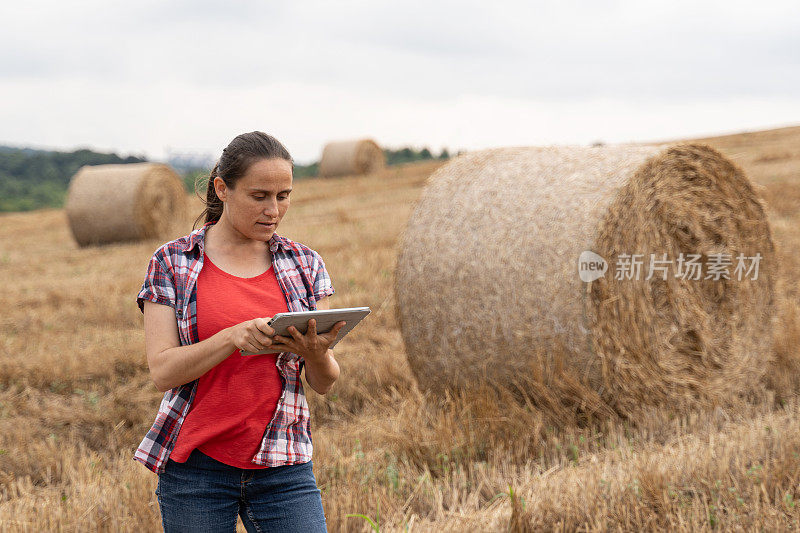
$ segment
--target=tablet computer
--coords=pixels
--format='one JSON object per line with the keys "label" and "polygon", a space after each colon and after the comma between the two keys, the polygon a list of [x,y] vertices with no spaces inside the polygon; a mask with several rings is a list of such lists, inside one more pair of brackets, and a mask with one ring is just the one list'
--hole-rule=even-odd
{"label": "tablet computer", "polygon": [[[329,332],[338,321],[345,321],[346,325],[340,329],[337,337],[328,348],[332,348],[365,317],[371,312],[370,307],[355,307],[353,308],[343,308],[309,311],[279,313],[273,316],[267,324],[275,330],[276,335],[291,337],[288,328],[293,325],[301,334],[307,333],[308,321],[312,318],[316,320],[317,334]],[[280,351],[267,348],[263,351],[255,352],[240,351],[242,356],[275,353]]]}

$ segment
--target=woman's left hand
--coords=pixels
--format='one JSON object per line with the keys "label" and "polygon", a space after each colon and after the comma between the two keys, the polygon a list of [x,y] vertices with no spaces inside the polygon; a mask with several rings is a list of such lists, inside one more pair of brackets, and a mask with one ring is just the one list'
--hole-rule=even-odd
{"label": "woman's left hand", "polygon": [[308,321],[308,328],[305,335],[301,334],[295,327],[291,326],[288,329],[291,337],[276,335],[272,337],[273,343],[269,348],[275,348],[283,351],[295,353],[301,356],[307,361],[320,361],[324,359],[330,346],[338,336],[339,330],[347,323],[344,321],[337,322],[329,332],[322,334],[317,334],[315,318]]}

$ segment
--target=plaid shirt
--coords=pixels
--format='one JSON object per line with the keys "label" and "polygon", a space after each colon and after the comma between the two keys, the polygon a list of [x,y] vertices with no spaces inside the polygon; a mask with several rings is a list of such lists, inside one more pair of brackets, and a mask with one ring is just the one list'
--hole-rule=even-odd
{"label": "plaid shirt", "polygon": [[[188,235],[164,244],[155,251],[150,261],[143,285],[137,296],[137,302],[143,314],[144,299],[157,303],[175,308],[181,346],[199,342],[196,309],[196,281],[202,268],[205,230],[214,222],[209,222]],[[252,463],[263,466],[275,466],[302,463],[311,461],[312,447],[309,411],[300,376],[303,365],[302,357],[289,351],[278,354],[276,365],[282,378],[283,388],[274,416],[266,428],[260,447],[252,459]],[[335,292],[323,261],[319,254],[304,245],[274,234],[268,242],[273,258],[272,264],[279,284],[286,299],[289,311],[316,310],[316,301]],[[197,387],[199,378],[165,392],[155,421],[136,451],[133,458],[158,474],[163,472],[170,454],[176,442],[180,428],[191,406]]]}

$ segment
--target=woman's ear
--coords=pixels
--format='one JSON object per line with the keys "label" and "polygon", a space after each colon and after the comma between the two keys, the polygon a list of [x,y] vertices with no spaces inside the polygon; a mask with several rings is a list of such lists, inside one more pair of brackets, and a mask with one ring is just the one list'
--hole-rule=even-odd
{"label": "woman's ear", "polygon": [[227,201],[227,187],[224,181],[221,177],[217,176],[214,180],[213,184],[218,198],[222,201]]}

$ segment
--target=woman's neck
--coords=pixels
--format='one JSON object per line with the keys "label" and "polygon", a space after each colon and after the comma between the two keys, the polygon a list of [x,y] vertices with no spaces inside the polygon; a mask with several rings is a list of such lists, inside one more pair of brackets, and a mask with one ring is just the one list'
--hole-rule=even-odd
{"label": "woman's neck", "polygon": [[263,253],[269,247],[267,242],[251,239],[243,235],[222,218],[215,223],[211,225],[206,229],[205,238],[205,243],[206,249],[210,248],[229,256],[245,258],[249,258]]}

